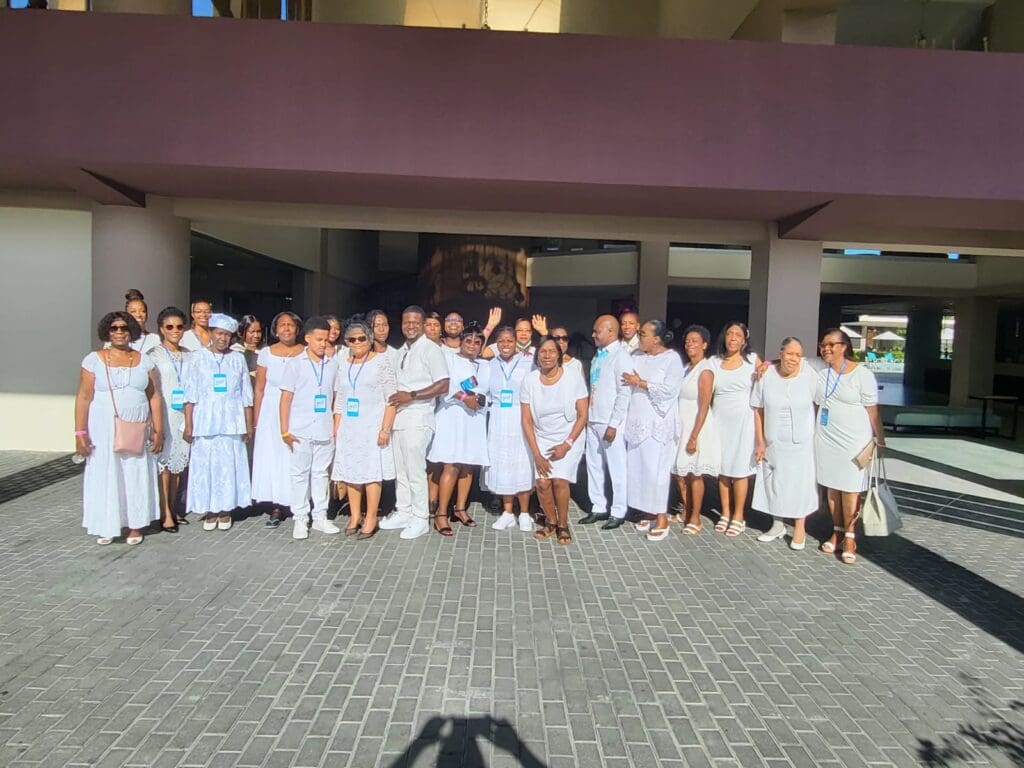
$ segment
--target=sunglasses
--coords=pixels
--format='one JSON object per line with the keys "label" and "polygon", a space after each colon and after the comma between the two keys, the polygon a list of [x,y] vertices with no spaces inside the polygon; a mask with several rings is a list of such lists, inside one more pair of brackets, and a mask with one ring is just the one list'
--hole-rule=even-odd
{"label": "sunglasses", "polygon": [[111,333],[118,332],[129,332],[129,326],[124,324],[119,325],[111,325],[109,329]]}
{"label": "sunglasses", "polygon": [[363,343],[367,341],[368,337],[364,335],[360,336],[354,336],[345,338],[346,343]]}
{"label": "sunglasses", "polygon": [[460,323],[464,322],[463,318],[456,316],[446,317],[444,323]]}
{"label": "sunglasses", "polygon": [[571,338],[567,335],[554,335],[551,337],[557,341],[567,341]]}
{"label": "sunglasses", "polygon": [[181,324],[166,324],[162,326],[164,330],[183,330],[185,325]]}

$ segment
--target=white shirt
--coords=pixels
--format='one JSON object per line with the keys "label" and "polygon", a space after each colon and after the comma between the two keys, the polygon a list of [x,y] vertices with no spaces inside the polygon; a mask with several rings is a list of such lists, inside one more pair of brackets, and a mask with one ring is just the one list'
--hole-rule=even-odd
{"label": "white shirt", "polygon": [[319,441],[331,441],[333,429],[333,388],[337,372],[337,364],[334,358],[325,357],[319,362],[315,362],[308,352],[288,360],[284,368],[281,390],[293,393],[288,429],[296,437]]}
{"label": "white shirt", "polygon": [[621,344],[630,354],[639,350],[639,333],[636,333],[631,340],[622,339]]}
{"label": "white shirt", "polygon": [[589,422],[593,424],[602,424],[619,429],[626,418],[630,395],[630,388],[622,382],[623,374],[632,371],[629,352],[623,344],[613,343],[600,349],[591,362],[591,372],[590,376],[591,394],[589,413]]}
{"label": "white shirt", "polygon": [[[396,370],[399,391],[413,392],[427,388],[438,382],[449,378],[447,359],[443,350],[424,335],[411,344],[407,341],[398,351]],[[434,427],[434,410],[436,398],[416,399],[398,408],[393,429],[413,428],[423,426]]]}
{"label": "white shirt", "polygon": [[196,351],[204,348],[204,345],[194,330],[190,329],[185,331],[179,343],[179,346],[188,351]]}

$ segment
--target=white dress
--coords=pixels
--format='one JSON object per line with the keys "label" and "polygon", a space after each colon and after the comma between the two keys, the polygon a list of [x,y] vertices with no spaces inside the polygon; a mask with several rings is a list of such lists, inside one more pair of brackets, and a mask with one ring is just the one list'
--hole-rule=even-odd
{"label": "white dress", "polygon": [[756,469],[754,458],[755,432],[753,411],[750,402],[755,366],[748,360],[744,360],[738,368],[731,370],[722,369],[720,358],[714,358],[712,362],[715,378],[715,384],[712,408],[721,447],[721,466],[719,475],[730,478],[744,478],[754,474]]}
{"label": "white dress", "polygon": [[586,384],[586,377],[584,369],[581,362],[578,358],[574,358],[566,362],[563,363],[563,370],[567,373],[572,373],[581,377]]}
{"label": "white dress", "polygon": [[627,505],[637,510],[650,514],[661,514],[667,511],[671,470],[675,459],[680,432],[678,403],[683,373],[682,361],[676,351],[668,350],[657,355],[641,354],[632,356],[633,369],[647,384],[647,389],[632,386],[625,426],[625,433],[627,472]]}
{"label": "white dress", "polygon": [[817,385],[817,374],[807,366],[802,366],[796,375],[784,379],[773,364],[753,387],[751,406],[764,409],[765,459],[759,464],[752,502],[753,508],[779,518],[803,518],[817,510],[819,499],[815,472],[814,430],[815,418],[814,402]]}
{"label": "white dress", "polygon": [[[815,435],[815,452],[818,483],[825,487],[847,492],[859,492],[867,489],[868,471],[857,466],[854,459],[873,438],[873,431],[866,407],[878,404],[878,385],[874,375],[864,364],[839,377],[830,367],[818,372],[815,402],[820,406]],[[822,424],[822,411],[827,408],[827,425]]]}
{"label": "white dress", "polygon": [[[95,376],[94,396],[89,408],[88,429],[94,448],[85,465],[83,493],[83,525],[90,535],[109,538],[120,537],[122,528],[141,529],[160,518],[156,457],[146,449],[141,456],[117,454],[113,451],[114,425],[114,410],[104,364],[96,352],[92,352],[83,359],[82,368]],[[154,363],[147,355],[142,355],[141,363],[132,367],[109,367],[110,379],[118,413],[123,420],[137,422],[150,420],[150,413],[146,390]]]}
{"label": "white dress", "polygon": [[491,368],[489,361],[478,359],[472,361],[458,354],[450,354],[446,356],[449,373],[449,389],[446,397],[439,399],[435,416],[435,430],[427,457],[428,462],[482,466],[489,465],[487,434],[487,407],[472,411],[453,395],[461,391],[487,394],[490,386]]}
{"label": "white dress", "polygon": [[179,343],[179,346],[188,351],[196,351],[205,348],[210,348],[203,344],[199,337],[193,329],[190,329],[185,331]]}
{"label": "white dress", "polygon": [[158,467],[160,471],[167,470],[173,474],[181,474],[189,464],[190,446],[183,438],[184,420],[183,406],[184,402],[184,382],[187,370],[189,353],[183,349],[175,356],[162,344],[148,353],[154,362],[159,373],[164,409],[164,449],[158,457]]}
{"label": "white dress", "polygon": [[255,431],[252,468],[252,500],[258,502],[268,502],[284,507],[292,503],[292,485],[290,473],[291,452],[280,436],[280,389],[286,365],[295,358],[272,355],[268,345],[259,351],[257,365],[266,368],[266,382]]}
{"label": "white dress", "polygon": [[533,359],[516,353],[507,363],[499,357],[490,360],[490,385],[488,393],[488,428],[487,432],[489,464],[481,478],[481,485],[493,494],[508,495],[530,491],[534,486],[535,471],[533,460],[522,429],[522,414],[520,402],[520,392],[523,380],[533,368]]}
{"label": "white dress", "polygon": [[[188,476],[187,511],[201,513],[225,513],[237,508],[248,506],[251,500],[248,461],[244,438],[246,432],[245,409],[253,404],[251,381],[243,354],[231,351],[222,354],[203,349],[191,354],[185,381],[185,399],[193,405],[193,441]],[[218,391],[215,375],[225,375],[226,391]]]}
{"label": "white dress", "polygon": [[697,451],[693,454],[688,454],[686,448],[698,415],[699,407],[699,379],[704,371],[710,371],[713,378],[714,372],[711,360],[706,358],[691,366],[687,365],[684,371],[679,400],[680,439],[672,474],[682,477],[690,475],[706,475],[717,476],[721,468],[721,447],[713,410],[709,408],[703,425],[697,439]]}
{"label": "white dress", "polygon": [[[396,374],[387,355],[378,354],[362,364],[351,365],[347,357],[337,356],[338,369],[334,384],[334,412],[341,416],[336,438],[336,449],[331,479],[359,485],[394,479],[396,475],[391,443],[381,448],[377,443],[388,398],[397,391]],[[351,398],[358,399],[358,408],[349,408]]]}
{"label": "white dress", "polygon": [[[558,381],[550,385],[542,383],[539,369],[533,369],[524,379],[520,393],[520,402],[530,408],[534,426],[535,436],[539,452],[546,457],[549,449],[562,443],[571,433],[576,420],[576,402],[589,396],[583,377],[564,371]],[[551,462],[552,468],[548,479],[563,479],[574,483],[577,477],[579,464],[585,451],[585,436],[581,433],[563,459]]]}
{"label": "white dress", "polygon": [[146,354],[156,348],[161,346],[161,341],[158,335],[154,333],[144,333],[140,338],[130,344],[131,348],[143,354]]}

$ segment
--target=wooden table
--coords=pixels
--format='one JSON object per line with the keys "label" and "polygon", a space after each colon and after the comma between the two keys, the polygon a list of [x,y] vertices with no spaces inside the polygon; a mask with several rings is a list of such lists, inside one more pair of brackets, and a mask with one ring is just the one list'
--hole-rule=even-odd
{"label": "wooden table", "polygon": [[987,420],[988,410],[991,403],[1008,403],[1012,405],[1012,423],[1010,439],[1015,440],[1017,436],[1017,430],[1019,398],[1015,396],[999,395],[969,395],[968,399],[981,401],[982,405],[982,415],[981,430],[983,439],[987,433]]}

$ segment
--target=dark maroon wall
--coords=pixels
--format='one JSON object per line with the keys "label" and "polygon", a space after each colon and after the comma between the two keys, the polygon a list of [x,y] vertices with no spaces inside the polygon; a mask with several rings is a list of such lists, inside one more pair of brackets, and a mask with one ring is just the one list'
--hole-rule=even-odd
{"label": "dark maroon wall", "polygon": [[725,190],[817,196],[834,193],[1024,201],[1024,56],[873,48],[661,40],[77,13],[0,11],[0,186],[46,182],[74,166],[117,172],[145,164],[172,175],[175,168],[244,169],[302,172],[365,174],[370,176]]}

